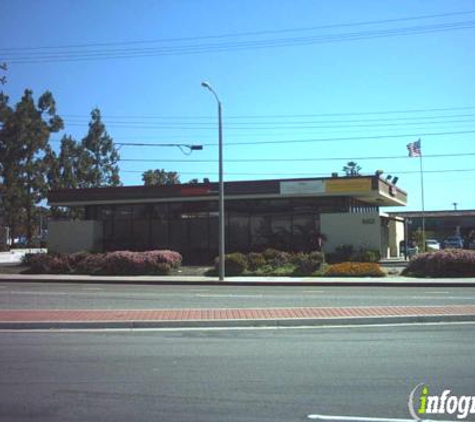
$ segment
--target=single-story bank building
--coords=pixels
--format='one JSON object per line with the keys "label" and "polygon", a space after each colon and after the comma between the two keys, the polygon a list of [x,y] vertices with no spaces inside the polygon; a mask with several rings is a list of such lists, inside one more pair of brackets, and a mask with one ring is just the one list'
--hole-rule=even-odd
{"label": "single-story bank building", "polygon": [[[379,249],[383,257],[399,256],[399,243],[404,237],[404,224],[402,218],[381,213],[379,207],[407,205],[407,194],[378,175],[368,176],[225,182],[226,252],[241,252],[260,251],[268,247],[291,251],[309,251],[317,249],[323,237],[322,249],[329,253],[341,244],[350,244],[357,248]],[[137,186],[55,190],[49,193],[48,199],[51,206],[84,208],[84,219],[79,221],[50,221],[48,229],[48,250],[59,252],[170,249],[180,252],[188,264],[209,264],[218,253],[218,183],[195,183],[160,186]]]}

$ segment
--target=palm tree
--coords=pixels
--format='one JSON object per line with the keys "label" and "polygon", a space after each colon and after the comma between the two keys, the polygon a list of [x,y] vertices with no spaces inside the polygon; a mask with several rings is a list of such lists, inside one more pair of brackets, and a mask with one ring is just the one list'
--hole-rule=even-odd
{"label": "palm tree", "polygon": [[348,177],[356,177],[360,175],[359,171],[360,173],[361,168],[356,162],[350,161],[344,166],[342,170],[345,172],[347,178]]}

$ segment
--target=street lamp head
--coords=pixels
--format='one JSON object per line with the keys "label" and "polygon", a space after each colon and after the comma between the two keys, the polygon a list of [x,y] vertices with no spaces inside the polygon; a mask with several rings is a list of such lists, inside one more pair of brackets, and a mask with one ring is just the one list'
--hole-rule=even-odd
{"label": "street lamp head", "polygon": [[204,81],[202,83],[201,81],[201,86],[208,89],[211,89],[211,87],[208,82]]}

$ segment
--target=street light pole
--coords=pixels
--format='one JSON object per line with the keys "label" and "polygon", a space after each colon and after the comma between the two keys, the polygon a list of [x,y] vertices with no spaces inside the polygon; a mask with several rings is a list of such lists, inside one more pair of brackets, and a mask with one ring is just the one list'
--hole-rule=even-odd
{"label": "street light pole", "polygon": [[219,281],[224,281],[225,275],[225,220],[224,197],[223,165],[223,145],[222,122],[222,109],[221,102],[218,96],[211,86],[206,82],[202,82],[201,85],[213,94],[218,104],[218,132],[219,140],[218,144],[219,154],[219,227],[219,261],[218,265],[219,275]]}

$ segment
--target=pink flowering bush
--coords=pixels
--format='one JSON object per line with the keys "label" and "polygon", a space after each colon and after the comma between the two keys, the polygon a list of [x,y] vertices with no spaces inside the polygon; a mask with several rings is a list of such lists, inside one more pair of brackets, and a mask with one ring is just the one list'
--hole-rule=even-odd
{"label": "pink flowering bush", "polygon": [[403,275],[422,277],[475,277],[475,251],[471,250],[453,249],[448,249],[435,252],[429,252],[418,255],[411,260],[408,266],[403,273]]}
{"label": "pink flowering bush", "polygon": [[56,254],[39,253],[37,254],[26,254],[22,260],[22,264],[29,267],[29,270],[26,272],[37,274],[54,274],[69,273],[71,272],[71,268],[69,264],[68,256],[64,254]]}
{"label": "pink flowering bush", "polygon": [[168,250],[160,250],[143,252],[117,251],[104,253],[92,254],[84,252],[73,254],[42,254],[32,255],[25,259],[24,264],[30,267],[29,272],[34,273],[69,273],[99,275],[162,275],[169,274],[172,269],[176,269],[180,267],[182,261],[182,257],[179,253]]}

